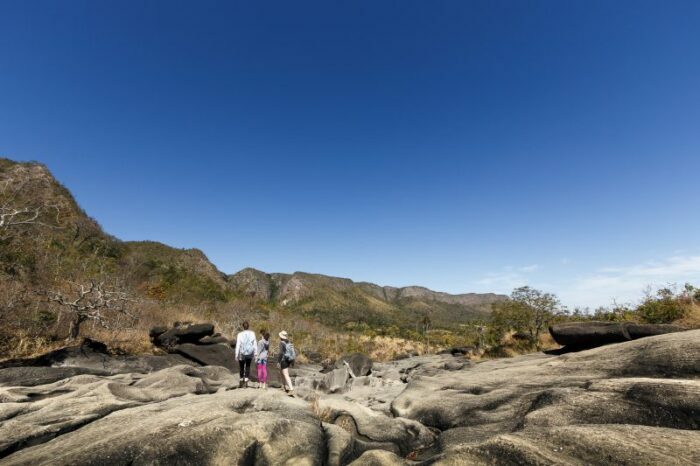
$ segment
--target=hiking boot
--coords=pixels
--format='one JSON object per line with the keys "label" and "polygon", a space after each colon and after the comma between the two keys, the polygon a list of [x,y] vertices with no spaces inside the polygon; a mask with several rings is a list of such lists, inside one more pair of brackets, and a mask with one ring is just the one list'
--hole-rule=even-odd
{"label": "hiking boot", "polygon": [[244,384],[244,380],[240,380],[239,383],[239,388],[243,388]]}

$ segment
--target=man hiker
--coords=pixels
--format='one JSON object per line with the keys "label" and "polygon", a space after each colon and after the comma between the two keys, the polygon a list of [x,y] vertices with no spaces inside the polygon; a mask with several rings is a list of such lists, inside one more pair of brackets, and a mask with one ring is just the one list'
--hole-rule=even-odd
{"label": "man hiker", "polygon": [[253,359],[257,357],[257,343],[255,333],[251,330],[249,330],[249,325],[248,321],[244,321],[242,325],[244,330],[238,333],[236,340],[235,357],[239,364],[240,377],[239,388],[248,387],[250,373],[250,369]]}

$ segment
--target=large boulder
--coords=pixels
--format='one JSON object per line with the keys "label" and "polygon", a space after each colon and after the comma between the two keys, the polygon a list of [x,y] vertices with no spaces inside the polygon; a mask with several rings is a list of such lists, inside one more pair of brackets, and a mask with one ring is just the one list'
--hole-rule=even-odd
{"label": "large boulder", "polygon": [[221,343],[205,345],[197,345],[190,343],[174,346],[173,351],[181,355],[202,365],[215,366],[221,366],[235,372],[238,371],[238,365],[235,359],[235,352],[230,345]]}
{"label": "large boulder", "polygon": [[326,373],[322,372],[317,372],[313,374],[309,374],[302,376],[297,376],[295,379],[296,383],[295,387],[298,389],[306,389],[314,392],[329,393],[341,393],[346,391],[349,387],[350,376],[348,370],[344,367]]}
{"label": "large boulder", "polygon": [[335,367],[340,368],[349,367],[355,377],[370,375],[372,369],[372,360],[366,354],[360,353],[355,353],[343,356],[336,361]]}
{"label": "large boulder", "polygon": [[631,340],[630,336],[625,325],[615,322],[569,322],[550,326],[549,331],[553,339],[559,344],[563,346],[584,347],[594,347],[603,345]]}
{"label": "large boulder", "polygon": [[571,322],[556,324],[549,327],[549,331],[554,340],[562,346],[578,348],[590,348],[612,343],[616,343],[651,336],[681,331],[686,329],[674,325],[652,324],[638,324],[626,322],[593,322]]}
{"label": "large boulder", "polygon": [[195,343],[206,336],[210,336],[214,334],[214,325],[209,323],[202,323],[200,324],[190,324],[177,326],[161,334],[154,338],[154,342],[159,346],[166,348],[171,348],[179,344],[190,343]]}

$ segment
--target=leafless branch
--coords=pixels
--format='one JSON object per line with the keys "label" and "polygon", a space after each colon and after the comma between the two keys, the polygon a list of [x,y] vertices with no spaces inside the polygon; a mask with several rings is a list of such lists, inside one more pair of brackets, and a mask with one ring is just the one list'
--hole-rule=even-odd
{"label": "leafless branch", "polygon": [[79,335],[80,326],[83,322],[90,320],[99,325],[108,329],[112,328],[108,313],[112,311],[125,316],[132,320],[136,320],[134,316],[128,309],[128,304],[134,302],[126,292],[107,289],[103,282],[90,281],[89,284],[71,284],[75,291],[70,298],[59,292],[48,292],[48,300],[54,302],[67,309],[73,316],[69,338],[75,338]]}

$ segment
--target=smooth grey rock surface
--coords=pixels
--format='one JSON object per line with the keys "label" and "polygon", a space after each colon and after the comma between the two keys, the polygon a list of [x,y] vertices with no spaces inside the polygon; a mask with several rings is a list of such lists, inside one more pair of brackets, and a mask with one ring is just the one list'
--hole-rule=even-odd
{"label": "smooth grey rock surface", "polygon": [[346,367],[346,363],[348,365],[354,375],[358,377],[370,375],[372,368],[373,362],[366,354],[360,353],[352,353],[354,354],[345,355],[339,358],[336,362],[335,367],[338,369]]}
{"label": "smooth grey rock surface", "polygon": [[[0,369],[0,464],[20,465],[167,464],[216,465],[220,464],[359,465],[483,465],[490,464],[561,465],[602,464],[652,465],[700,464],[700,330],[660,335],[559,356],[537,354],[474,363],[458,355],[430,355],[374,364],[371,375],[352,378],[337,374],[323,374],[319,365],[300,365],[292,370],[300,394],[292,399],[280,390],[238,389],[238,375],[223,367],[182,365],[149,372],[116,373],[77,366],[49,367],[13,367]],[[338,376],[344,389],[333,391],[327,381]]]}

